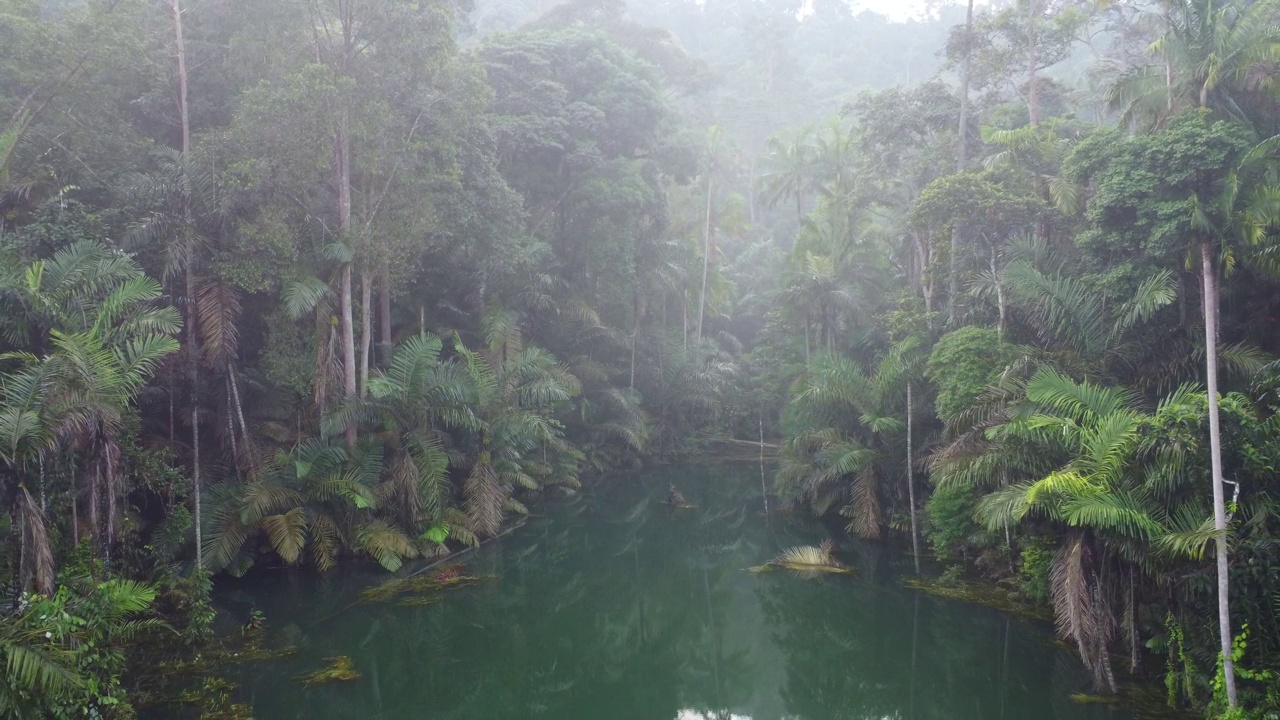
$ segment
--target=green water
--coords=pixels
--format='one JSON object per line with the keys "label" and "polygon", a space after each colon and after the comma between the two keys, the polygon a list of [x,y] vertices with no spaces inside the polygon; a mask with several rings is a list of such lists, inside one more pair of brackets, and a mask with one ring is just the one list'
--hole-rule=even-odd
{"label": "green water", "polygon": [[[350,604],[376,575],[336,575],[323,580],[281,576],[269,582],[222,589],[230,604],[252,601],[266,613],[273,639],[297,642],[299,653],[281,663],[245,667],[240,694],[260,720],[362,718],[504,718],[679,720],[804,720],[849,719],[957,720],[1126,719],[1120,710],[1075,705],[1067,696],[1088,688],[1073,657],[1051,645],[1051,628],[984,609],[923,596],[896,583],[910,568],[897,550],[848,542],[838,553],[858,574],[805,579],[781,572],[755,576],[744,571],[794,544],[816,544],[829,533],[807,516],[763,512],[758,465],[685,467],[615,478],[575,500],[548,502],[524,528],[486,546],[466,560],[471,573],[496,576],[490,583],[450,593],[437,605]],[[297,677],[336,655],[350,655],[363,678],[304,690]],[[696,509],[676,510],[661,504],[670,483],[676,483]]]}

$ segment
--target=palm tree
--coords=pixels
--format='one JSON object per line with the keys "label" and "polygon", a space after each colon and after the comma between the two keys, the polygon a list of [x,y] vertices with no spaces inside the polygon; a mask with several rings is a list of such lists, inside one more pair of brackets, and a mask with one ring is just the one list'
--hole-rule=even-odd
{"label": "palm tree", "polygon": [[914,384],[919,381],[922,365],[915,342],[905,341],[893,347],[869,376],[856,362],[830,352],[821,354],[791,388],[787,439],[784,444],[778,478],[780,494],[794,503],[806,503],[818,516],[843,503],[841,513],[850,519],[849,531],[866,538],[879,538],[883,529],[882,495],[899,474],[907,491],[909,523],[918,563],[918,548],[914,482]]}
{"label": "palm tree", "polygon": [[410,531],[440,523],[448,506],[447,470],[448,458],[441,442],[447,429],[470,431],[481,429],[481,420],[473,413],[471,380],[462,366],[441,360],[442,342],[437,336],[426,334],[407,339],[396,351],[386,370],[376,372],[369,381],[369,396],[348,403],[326,418],[324,426],[329,435],[355,424],[375,434],[386,446],[385,484],[378,491],[379,500],[396,509],[401,526]]}
{"label": "palm tree", "polygon": [[758,179],[766,201],[771,207],[794,197],[798,223],[803,221],[803,198],[814,184],[815,168],[815,149],[809,139],[810,130],[803,130],[790,138],[774,137],[767,141],[766,154],[762,160],[766,171]]}
{"label": "palm tree", "polygon": [[[525,508],[511,495],[514,488],[538,489],[541,485],[536,478],[537,451],[565,451],[560,423],[554,419],[555,407],[581,393],[581,382],[550,354],[540,348],[525,347],[499,364],[474,352],[457,340],[455,350],[469,384],[467,401],[474,419],[468,423],[474,451],[467,478],[463,481],[463,493],[471,530],[480,535],[496,535],[506,512],[525,513]],[[550,482],[577,484],[575,477],[549,477]]]}
{"label": "palm tree", "polygon": [[[161,359],[179,348],[173,336],[181,327],[176,309],[159,304],[161,285],[145,275],[132,259],[97,242],[85,241],[66,248],[47,261],[36,261],[19,273],[13,268],[0,273],[0,296],[8,307],[2,328],[9,339],[31,338],[38,353],[15,353],[8,357],[21,367],[5,384],[4,405],[13,425],[5,425],[6,460],[16,477],[10,496],[21,500],[23,468],[60,442],[85,453],[96,480],[89,486],[88,515],[95,539],[110,565],[110,553],[116,538],[119,496],[123,492],[119,440],[131,401],[155,370]],[[106,527],[100,522],[99,509],[105,505]],[[41,525],[33,518],[27,529],[33,531]],[[32,423],[44,423],[45,429],[37,429]]]}
{"label": "palm tree", "polygon": [[1251,102],[1267,102],[1277,89],[1275,74],[1267,69],[1280,60],[1280,28],[1274,21],[1279,4],[1274,0],[1261,0],[1247,3],[1228,0],[1164,0],[1161,20],[1166,30],[1150,48],[1162,58],[1160,63],[1138,68],[1119,78],[1109,91],[1109,102],[1113,109],[1122,111],[1126,119],[1145,117],[1162,121],[1190,107],[1207,108],[1251,127]]}
{"label": "palm tree", "polygon": [[[152,209],[130,232],[128,239],[133,243],[145,243],[163,248],[166,278],[181,272],[183,279],[183,313],[186,333],[184,347],[188,374],[191,433],[191,465],[195,519],[195,541],[198,569],[203,567],[203,539],[200,413],[201,319],[225,319],[229,312],[227,307],[211,307],[209,302],[228,297],[224,294],[206,294],[203,309],[197,299],[204,276],[206,260],[220,236],[225,218],[218,179],[212,168],[191,155],[189,129],[186,124],[185,87],[186,78],[184,69],[182,75],[183,147],[181,151],[163,149],[156,152],[156,172],[135,178],[133,190],[143,205]],[[233,316],[229,323],[212,328],[217,336],[227,341],[235,335]],[[179,46],[182,42],[181,11],[177,2],[171,4]],[[234,343],[224,342],[221,346],[229,351]]]}
{"label": "palm tree", "polygon": [[[1200,392],[1193,386],[1183,386],[1164,399],[1154,415],[1141,411],[1137,394],[1124,389],[1077,382],[1051,369],[1041,369],[1026,384],[1026,402],[1014,418],[988,431],[1001,442],[991,453],[1009,453],[1019,442],[1026,452],[1066,460],[1034,480],[1015,482],[982,498],[976,516],[992,531],[1035,518],[1064,526],[1050,575],[1052,600],[1060,634],[1074,641],[1086,666],[1093,671],[1096,685],[1117,689],[1110,661],[1114,605],[1122,604],[1133,666],[1137,663],[1135,575],[1144,573],[1160,581],[1169,571],[1157,559],[1198,558],[1208,538],[1200,521],[1206,508],[1199,501],[1185,463],[1187,452],[1182,442],[1164,445],[1157,419],[1167,412],[1181,413]],[[941,477],[941,486],[957,481],[960,475],[948,474]],[[1194,519],[1179,526],[1178,518]]]}
{"label": "palm tree", "polygon": [[389,571],[399,570],[404,560],[438,548],[445,538],[416,538],[396,523],[393,491],[394,475],[387,469],[383,447],[377,438],[364,438],[352,450],[324,439],[311,439],[265,463],[247,483],[229,482],[213,487],[210,493],[210,523],[205,552],[210,571],[224,570],[235,575],[243,574],[258,561],[261,547],[288,564],[299,564],[306,555],[320,572],[332,569],[343,552],[367,555]]}
{"label": "palm tree", "polygon": [[39,599],[24,611],[0,625],[0,663],[5,669],[0,675],[0,714],[21,720],[66,716],[67,708],[96,715],[106,712],[113,688],[107,686],[102,675],[123,670],[110,660],[104,662],[105,650],[131,639],[141,630],[155,626],[155,622],[135,617],[150,606],[157,593],[150,587],[127,579],[108,580],[87,590],[73,592],[64,586],[56,596]]}
{"label": "palm tree", "polygon": [[779,298],[792,314],[801,317],[805,333],[805,355],[806,363],[810,362],[816,339],[818,347],[833,351],[839,311],[850,304],[850,295],[837,276],[832,259],[828,256],[806,253],[804,263],[787,287],[782,291]]}

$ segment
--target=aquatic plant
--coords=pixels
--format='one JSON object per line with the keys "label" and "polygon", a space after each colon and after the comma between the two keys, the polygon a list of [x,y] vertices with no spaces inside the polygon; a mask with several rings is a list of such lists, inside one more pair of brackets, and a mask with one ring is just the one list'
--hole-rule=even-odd
{"label": "aquatic plant", "polygon": [[749,572],[758,573],[773,569],[784,569],[799,573],[812,573],[851,574],[853,571],[839,563],[834,556],[834,545],[830,540],[826,540],[819,546],[797,546],[785,550],[768,563],[750,568]]}
{"label": "aquatic plant", "polygon": [[445,590],[473,585],[492,578],[466,575],[464,565],[448,565],[431,574],[392,579],[364,590],[361,594],[361,601],[370,603],[391,601],[403,595],[424,595]]}
{"label": "aquatic plant", "polygon": [[336,656],[327,659],[328,665],[321,669],[303,676],[300,679],[305,687],[313,687],[317,685],[335,682],[347,682],[357,680],[362,677],[361,673],[355,669],[352,659],[348,656]]}
{"label": "aquatic plant", "polygon": [[688,503],[686,499],[673,483],[670,487],[666,501],[666,504],[677,509],[693,509],[695,505]]}

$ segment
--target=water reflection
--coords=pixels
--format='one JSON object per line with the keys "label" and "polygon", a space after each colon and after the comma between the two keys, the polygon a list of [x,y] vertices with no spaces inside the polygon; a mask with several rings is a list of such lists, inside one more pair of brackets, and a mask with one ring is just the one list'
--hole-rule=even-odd
{"label": "water reflection", "polygon": [[[548,505],[545,518],[486,548],[469,561],[472,572],[498,578],[428,607],[350,604],[362,579],[348,575],[313,582],[301,577],[235,589],[251,595],[278,634],[289,624],[300,653],[287,662],[246,672],[242,692],[261,720],[284,718],[515,718],[676,720],[979,719],[1097,720],[1114,716],[1102,709],[1075,706],[1066,697],[1084,686],[1072,658],[1051,648],[1045,630],[983,610],[932,600],[898,586],[896,556],[875,545],[843,547],[840,559],[857,569],[857,575],[803,579],[783,573],[752,575],[743,571],[796,544],[815,544],[827,533],[807,517],[775,512],[766,524],[755,470],[691,468],[622,480],[575,503]],[[294,678],[333,655],[351,655],[364,678],[354,683],[303,690]],[[673,481],[697,509],[676,511],[658,502]]]}

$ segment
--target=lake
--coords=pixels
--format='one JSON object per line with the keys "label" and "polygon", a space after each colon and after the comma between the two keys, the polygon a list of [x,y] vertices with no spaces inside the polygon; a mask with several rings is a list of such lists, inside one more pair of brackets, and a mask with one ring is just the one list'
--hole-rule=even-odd
{"label": "lake", "polygon": [[[799,720],[862,719],[944,720],[1127,720],[1132,716],[1106,706],[1078,706],[1068,696],[1090,689],[1076,657],[1054,644],[1050,625],[921,594],[899,584],[912,566],[899,548],[842,540],[837,555],[855,574],[808,578],[781,571],[753,574],[746,571],[794,545],[817,544],[831,532],[805,513],[765,512],[758,465],[725,464],[664,468],[609,478],[573,499],[546,501],[533,509],[544,516],[464,557],[468,575],[492,577],[478,585],[446,592],[432,605],[360,602],[360,591],[387,578],[385,574],[343,572],[320,578],[300,573],[220,585],[219,596],[230,606],[253,604],[265,613],[272,641],[297,644],[298,654],[276,663],[244,666],[239,693],[260,720],[385,718],[476,719],[505,718],[677,720]],[[349,656],[360,679],[305,688],[298,678],[336,656]],[[673,482],[696,508],[674,509],[663,502]]]}

